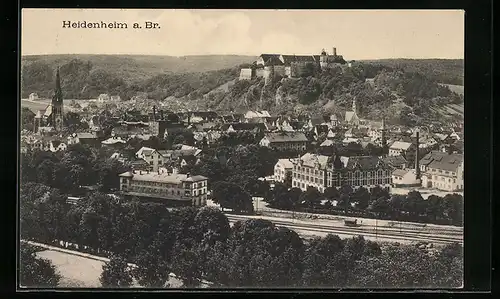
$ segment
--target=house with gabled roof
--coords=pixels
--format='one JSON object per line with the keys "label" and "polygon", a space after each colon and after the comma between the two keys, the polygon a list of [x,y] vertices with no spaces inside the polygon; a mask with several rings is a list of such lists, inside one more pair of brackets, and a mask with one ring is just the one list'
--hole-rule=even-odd
{"label": "house with gabled roof", "polygon": [[415,146],[414,144],[410,142],[399,141],[395,141],[390,145],[389,150],[389,156],[397,156],[399,155],[406,156],[407,153],[415,150]]}
{"label": "house with gabled roof", "polygon": [[430,188],[434,188],[446,191],[461,191],[464,187],[464,158],[463,154],[452,154],[436,151],[432,151],[424,156],[419,162],[423,187]]}
{"label": "house with gabled roof", "polygon": [[268,147],[276,149],[282,151],[303,151],[307,149],[308,140],[304,133],[300,132],[269,132],[260,140],[259,144],[264,147]]}

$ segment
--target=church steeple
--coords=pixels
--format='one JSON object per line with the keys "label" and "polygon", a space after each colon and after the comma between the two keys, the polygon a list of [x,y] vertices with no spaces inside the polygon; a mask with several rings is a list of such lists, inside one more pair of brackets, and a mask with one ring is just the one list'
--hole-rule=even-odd
{"label": "church steeple", "polygon": [[57,68],[56,74],[55,87],[54,96],[53,96],[51,105],[52,107],[52,125],[57,132],[61,131],[63,126],[63,96],[61,87],[60,78],[59,68]]}
{"label": "church steeple", "polygon": [[62,105],[63,98],[60,81],[60,77],[59,68],[58,66],[56,73],[55,90],[53,100],[53,104],[56,103],[61,103]]}

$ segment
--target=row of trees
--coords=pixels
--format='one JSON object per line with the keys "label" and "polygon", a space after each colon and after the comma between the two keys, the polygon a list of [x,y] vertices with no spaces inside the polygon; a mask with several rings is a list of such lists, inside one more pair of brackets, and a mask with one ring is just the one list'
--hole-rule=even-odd
{"label": "row of trees", "polygon": [[82,186],[88,186],[99,185],[102,191],[108,191],[119,187],[118,174],[128,171],[128,166],[116,159],[111,158],[113,152],[105,148],[98,149],[79,144],[68,145],[67,151],[61,152],[54,152],[38,150],[29,151],[21,154],[21,180],[23,184],[29,182],[36,182],[70,193]]}
{"label": "row of trees", "polygon": [[[168,286],[169,273],[173,272],[181,278],[185,287],[196,287],[204,279],[220,287],[427,287],[459,287],[462,280],[462,254],[460,245],[451,245],[432,253],[412,245],[396,245],[384,248],[378,244],[359,237],[343,240],[333,235],[308,241],[299,237],[297,233],[286,228],[278,227],[266,220],[252,220],[236,222],[231,228],[227,217],[220,211],[213,208],[185,208],[169,211],[161,205],[135,201],[121,201],[102,194],[93,194],[75,206],[66,206],[57,190],[38,184],[27,184],[21,188],[21,238],[50,244],[55,240],[63,240],[101,250],[111,256],[111,261],[105,265],[101,280],[103,286],[117,287],[130,285],[134,277],[141,286],[161,288]],[[125,261],[136,264],[137,268],[126,268]]]}
{"label": "row of trees", "polygon": [[273,191],[267,193],[266,200],[271,207],[288,210],[315,212],[320,213],[346,214],[402,221],[409,221],[442,224],[449,224],[459,226],[463,226],[463,196],[458,194],[448,194],[443,197],[431,195],[425,200],[418,191],[412,191],[405,195],[390,194],[378,186],[369,191],[363,187],[353,190],[350,186],[346,185],[338,189],[334,187],[329,187],[325,189],[324,193],[320,193],[316,188],[310,187],[304,192],[298,188],[289,188],[282,184],[276,184]]}

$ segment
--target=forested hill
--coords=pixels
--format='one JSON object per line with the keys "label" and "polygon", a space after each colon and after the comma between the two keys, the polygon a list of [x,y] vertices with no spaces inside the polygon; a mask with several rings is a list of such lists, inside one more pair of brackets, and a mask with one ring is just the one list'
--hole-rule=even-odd
{"label": "forested hill", "polygon": [[398,68],[406,70],[408,72],[418,72],[436,81],[444,84],[459,85],[464,85],[464,59],[382,59],[380,60],[367,60],[362,62],[374,65],[382,65],[391,68]]}
{"label": "forested hill", "polygon": [[258,57],[235,55],[201,55],[176,57],[172,56],[136,55],[101,55],[79,54],[71,55],[31,55],[22,57],[22,65],[25,66],[35,63],[37,65],[46,65],[50,69],[65,65],[76,59],[83,62],[90,62],[94,70],[102,69],[123,79],[126,83],[137,82],[149,78],[159,74],[170,73],[203,72],[229,68],[245,63],[252,63]]}
{"label": "forested hill", "polygon": [[[60,66],[62,86],[66,99],[84,99],[95,98],[101,93],[120,95],[122,99],[126,100],[140,93],[146,94],[149,98],[161,101],[172,109],[189,106],[201,109],[207,109],[244,111],[248,109],[265,109],[277,114],[296,114],[305,111],[321,114],[334,112],[340,114],[351,107],[354,98],[357,103],[362,117],[380,120],[384,115],[393,121],[408,124],[438,120],[443,121],[463,118],[463,96],[452,91],[444,84],[456,84],[463,77],[463,61],[453,60],[387,60],[354,62],[350,69],[333,69],[326,71],[311,71],[300,78],[284,79],[276,76],[265,88],[262,79],[258,78],[251,81],[237,81],[239,72],[246,58],[239,56],[230,56],[234,59],[241,57],[240,64],[235,62],[228,68],[207,71],[209,65],[222,65],[229,62],[223,58],[212,58],[225,63],[206,62],[208,56],[196,58],[186,57],[191,69],[198,72],[172,72],[176,70],[187,69],[188,62],[181,62],[167,71],[163,71],[158,60],[171,58],[160,58],[149,61],[147,57],[136,60],[129,57],[109,56],[107,62],[92,60],[72,59],[68,56],[66,61],[58,60],[54,57],[44,61],[33,59],[33,57],[24,58],[22,68],[22,96],[26,97],[32,92],[37,92],[42,97],[49,97],[53,89],[54,71],[56,66]],[[248,61],[255,59],[248,57]]]}

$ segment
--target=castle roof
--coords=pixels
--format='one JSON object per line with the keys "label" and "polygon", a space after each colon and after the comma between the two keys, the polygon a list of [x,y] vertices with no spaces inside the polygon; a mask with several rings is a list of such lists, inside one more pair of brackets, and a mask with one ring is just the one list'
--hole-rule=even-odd
{"label": "castle roof", "polygon": [[315,57],[312,55],[281,55],[281,59],[285,65],[292,64],[290,63],[305,62],[315,62]]}

